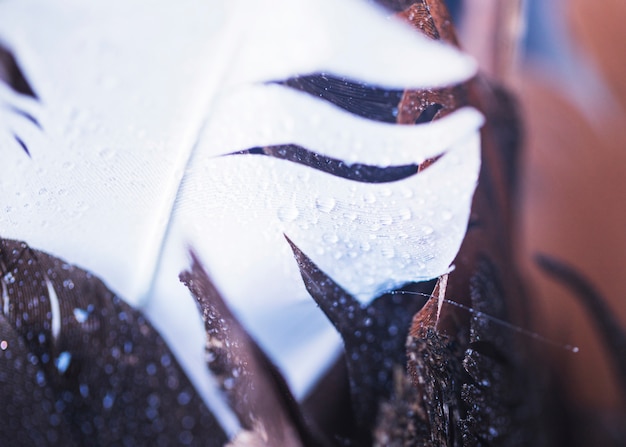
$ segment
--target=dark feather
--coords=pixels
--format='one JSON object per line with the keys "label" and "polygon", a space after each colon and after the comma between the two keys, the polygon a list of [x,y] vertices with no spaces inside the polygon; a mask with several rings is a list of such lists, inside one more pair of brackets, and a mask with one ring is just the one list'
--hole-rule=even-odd
{"label": "dark feather", "polygon": [[398,113],[398,105],[403,94],[403,90],[388,90],[361,83],[345,78],[323,73],[294,77],[277,83],[325,100],[351,113],[371,120],[391,123],[395,123]]}
{"label": "dark feather", "polygon": [[22,242],[0,239],[0,257],[3,313],[0,317],[0,394],[3,404],[0,410],[0,439],[4,446],[10,440],[13,445],[223,445],[227,438],[186,376],[163,340],[140,312],[130,307],[116,296],[98,279],[86,271],[39,251],[32,249]]}
{"label": "dark feather", "polygon": [[291,78],[276,83],[298,90],[329,102],[355,115],[371,120],[396,124],[424,124],[443,117],[465,104],[465,95],[459,95],[463,88],[458,86],[438,89],[408,90],[391,90],[364,84],[345,78],[322,73]]}
{"label": "dark feather", "polygon": [[428,163],[384,167],[357,163],[350,164],[341,160],[318,154],[300,146],[291,144],[285,145],[253,148],[235,153],[230,155],[253,154],[264,155],[297,163],[346,179],[366,183],[387,183],[402,180],[412,176],[422,171],[441,157],[439,156],[429,159]]}
{"label": "dark feather", "polygon": [[295,400],[280,373],[232,314],[195,255],[191,253],[193,261],[191,270],[181,273],[180,279],[189,289],[199,305],[205,325],[207,335],[206,348],[208,366],[218,379],[243,427],[251,432],[255,432],[268,446],[311,446],[320,444],[309,432]]}
{"label": "dark feather", "polygon": [[0,42],[0,80],[6,84],[16,92],[25,95],[32,97],[34,99],[39,99],[24,75],[15,57],[11,51]]}
{"label": "dark feather", "polygon": [[604,344],[611,353],[610,357],[614,365],[619,383],[621,387],[622,399],[626,406],[626,331],[620,324],[618,320],[607,305],[606,301],[594,286],[580,273],[562,261],[540,253],[536,258],[536,262],[544,271],[570,289],[585,307],[603,340]]}
{"label": "dark feather", "polygon": [[[343,340],[353,409],[358,432],[355,436],[362,442],[370,439],[372,426],[377,414],[380,403],[390,397],[392,393],[394,368],[406,368],[405,342],[412,316],[425,303],[420,294],[384,294],[367,305],[363,305],[343,289],[322,271],[291,241],[287,238],[298,264],[306,288],[340,334]],[[429,288],[427,283],[413,288]]]}
{"label": "dark feather", "polygon": [[31,156],[30,152],[27,146],[21,138],[14,134],[13,136],[16,141],[20,146],[26,153],[30,158]]}

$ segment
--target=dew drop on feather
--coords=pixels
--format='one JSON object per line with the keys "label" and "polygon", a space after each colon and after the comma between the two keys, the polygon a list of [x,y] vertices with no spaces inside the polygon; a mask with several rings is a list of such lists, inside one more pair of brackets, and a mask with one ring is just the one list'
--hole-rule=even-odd
{"label": "dew drop on feather", "polygon": [[74,316],[77,322],[82,324],[82,323],[86,322],[89,316],[89,312],[87,310],[79,308],[74,308],[73,313]]}
{"label": "dew drop on feather", "polygon": [[294,206],[286,206],[278,209],[277,216],[279,220],[286,223],[295,221],[299,217],[299,213],[298,209]]}
{"label": "dew drop on feather", "polygon": [[330,197],[319,197],[318,199],[317,197],[315,204],[317,209],[322,212],[325,213],[329,213],[334,209],[336,205],[336,201],[334,198]]}

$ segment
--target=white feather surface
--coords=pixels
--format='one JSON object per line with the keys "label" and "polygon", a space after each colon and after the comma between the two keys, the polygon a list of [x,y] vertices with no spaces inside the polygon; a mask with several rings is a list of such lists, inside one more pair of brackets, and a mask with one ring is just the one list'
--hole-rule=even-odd
{"label": "white feather surface", "polygon": [[[94,272],[131,304],[142,307],[173,349],[207,402],[212,384],[203,361],[203,329],[193,301],[177,275],[189,266],[188,249],[193,246],[237,315],[283,371],[297,396],[302,396],[339,352],[339,338],[306,292],[283,232],[340,284],[365,303],[381,291],[409,281],[434,278],[448,270],[464,236],[480,162],[478,130],[482,119],[477,111],[465,108],[435,123],[413,126],[383,124],[360,118],[304,94],[264,82],[323,71],[390,88],[420,88],[444,86],[466,80],[475,73],[475,63],[457,51],[425,39],[364,2],[349,0],[230,1],[184,0],[178,2],[137,0],[87,2],[67,0],[6,0],[0,3],[0,40],[13,50],[40,101],[18,95],[0,84],[0,104],[19,106],[41,121],[42,130],[0,107],[0,149],[3,171],[0,181],[0,235],[19,239]],[[254,155],[219,156],[254,146],[298,143],[321,154],[355,163],[390,165],[417,163],[446,151],[445,156],[421,174],[393,183],[369,184],[350,181],[283,160]],[[29,146],[30,158],[11,140],[13,131]]]}

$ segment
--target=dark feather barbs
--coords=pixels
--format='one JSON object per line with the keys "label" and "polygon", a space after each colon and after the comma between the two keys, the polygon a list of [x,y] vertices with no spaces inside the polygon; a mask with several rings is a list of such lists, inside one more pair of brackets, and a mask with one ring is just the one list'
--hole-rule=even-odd
{"label": "dark feather barbs", "polygon": [[[30,99],[35,101],[39,101],[38,97],[22,71],[15,57],[9,48],[0,43],[0,81],[9,87],[16,94],[25,96]],[[9,112],[24,118],[39,129],[42,128],[37,118],[27,111],[10,103],[4,103],[0,102],[0,107],[5,109]],[[27,145],[23,138],[14,129],[11,133],[14,140],[23,151],[31,158],[31,154]]]}
{"label": "dark feather barbs", "polygon": [[223,446],[227,438],[162,339],[140,312],[127,305],[116,296],[98,279],[87,272],[42,252],[32,249],[22,242],[0,239],[0,250],[3,311],[0,315],[0,397],[3,403],[0,413],[3,422],[0,426],[0,439],[16,446],[47,445],[84,446],[95,445],[202,445]]}

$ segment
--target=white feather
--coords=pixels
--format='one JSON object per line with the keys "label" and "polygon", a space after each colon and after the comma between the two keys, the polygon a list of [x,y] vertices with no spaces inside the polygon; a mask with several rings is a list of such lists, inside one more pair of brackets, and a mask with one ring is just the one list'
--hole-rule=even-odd
{"label": "white feather", "polygon": [[[399,89],[443,86],[468,79],[476,71],[473,61],[456,51],[423,38],[361,1],[230,1],[184,0],[180,2],[136,0],[89,2],[66,0],[7,0],[0,3],[0,39],[17,53],[22,68],[41,99],[39,108],[27,101],[44,128],[20,127],[33,158],[6,146],[13,122],[0,122],[3,174],[0,178],[0,235],[15,238],[93,271],[131,304],[140,304],[173,348],[200,392],[210,401],[211,380],[203,363],[203,330],[195,305],[176,276],[190,265],[186,249],[193,245],[236,313],[277,362],[300,397],[338,353],[339,339],[304,290],[297,268],[282,235],[286,232],[317,264],[364,302],[380,291],[406,281],[435,277],[448,269],[463,237],[479,166],[478,113],[467,108],[431,125],[404,127],[368,122],[314,99],[264,82],[323,70],[365,82]],[[214,157],[219,154],[274,143],[299,142],[327,155],[351,162],[386,164],[415,163],[449,148],[449,153],[422,174],[389,185],[358,184],[283,161],[257,156]],[[4,90],[0,101],[15,103],[25,99]]]}

